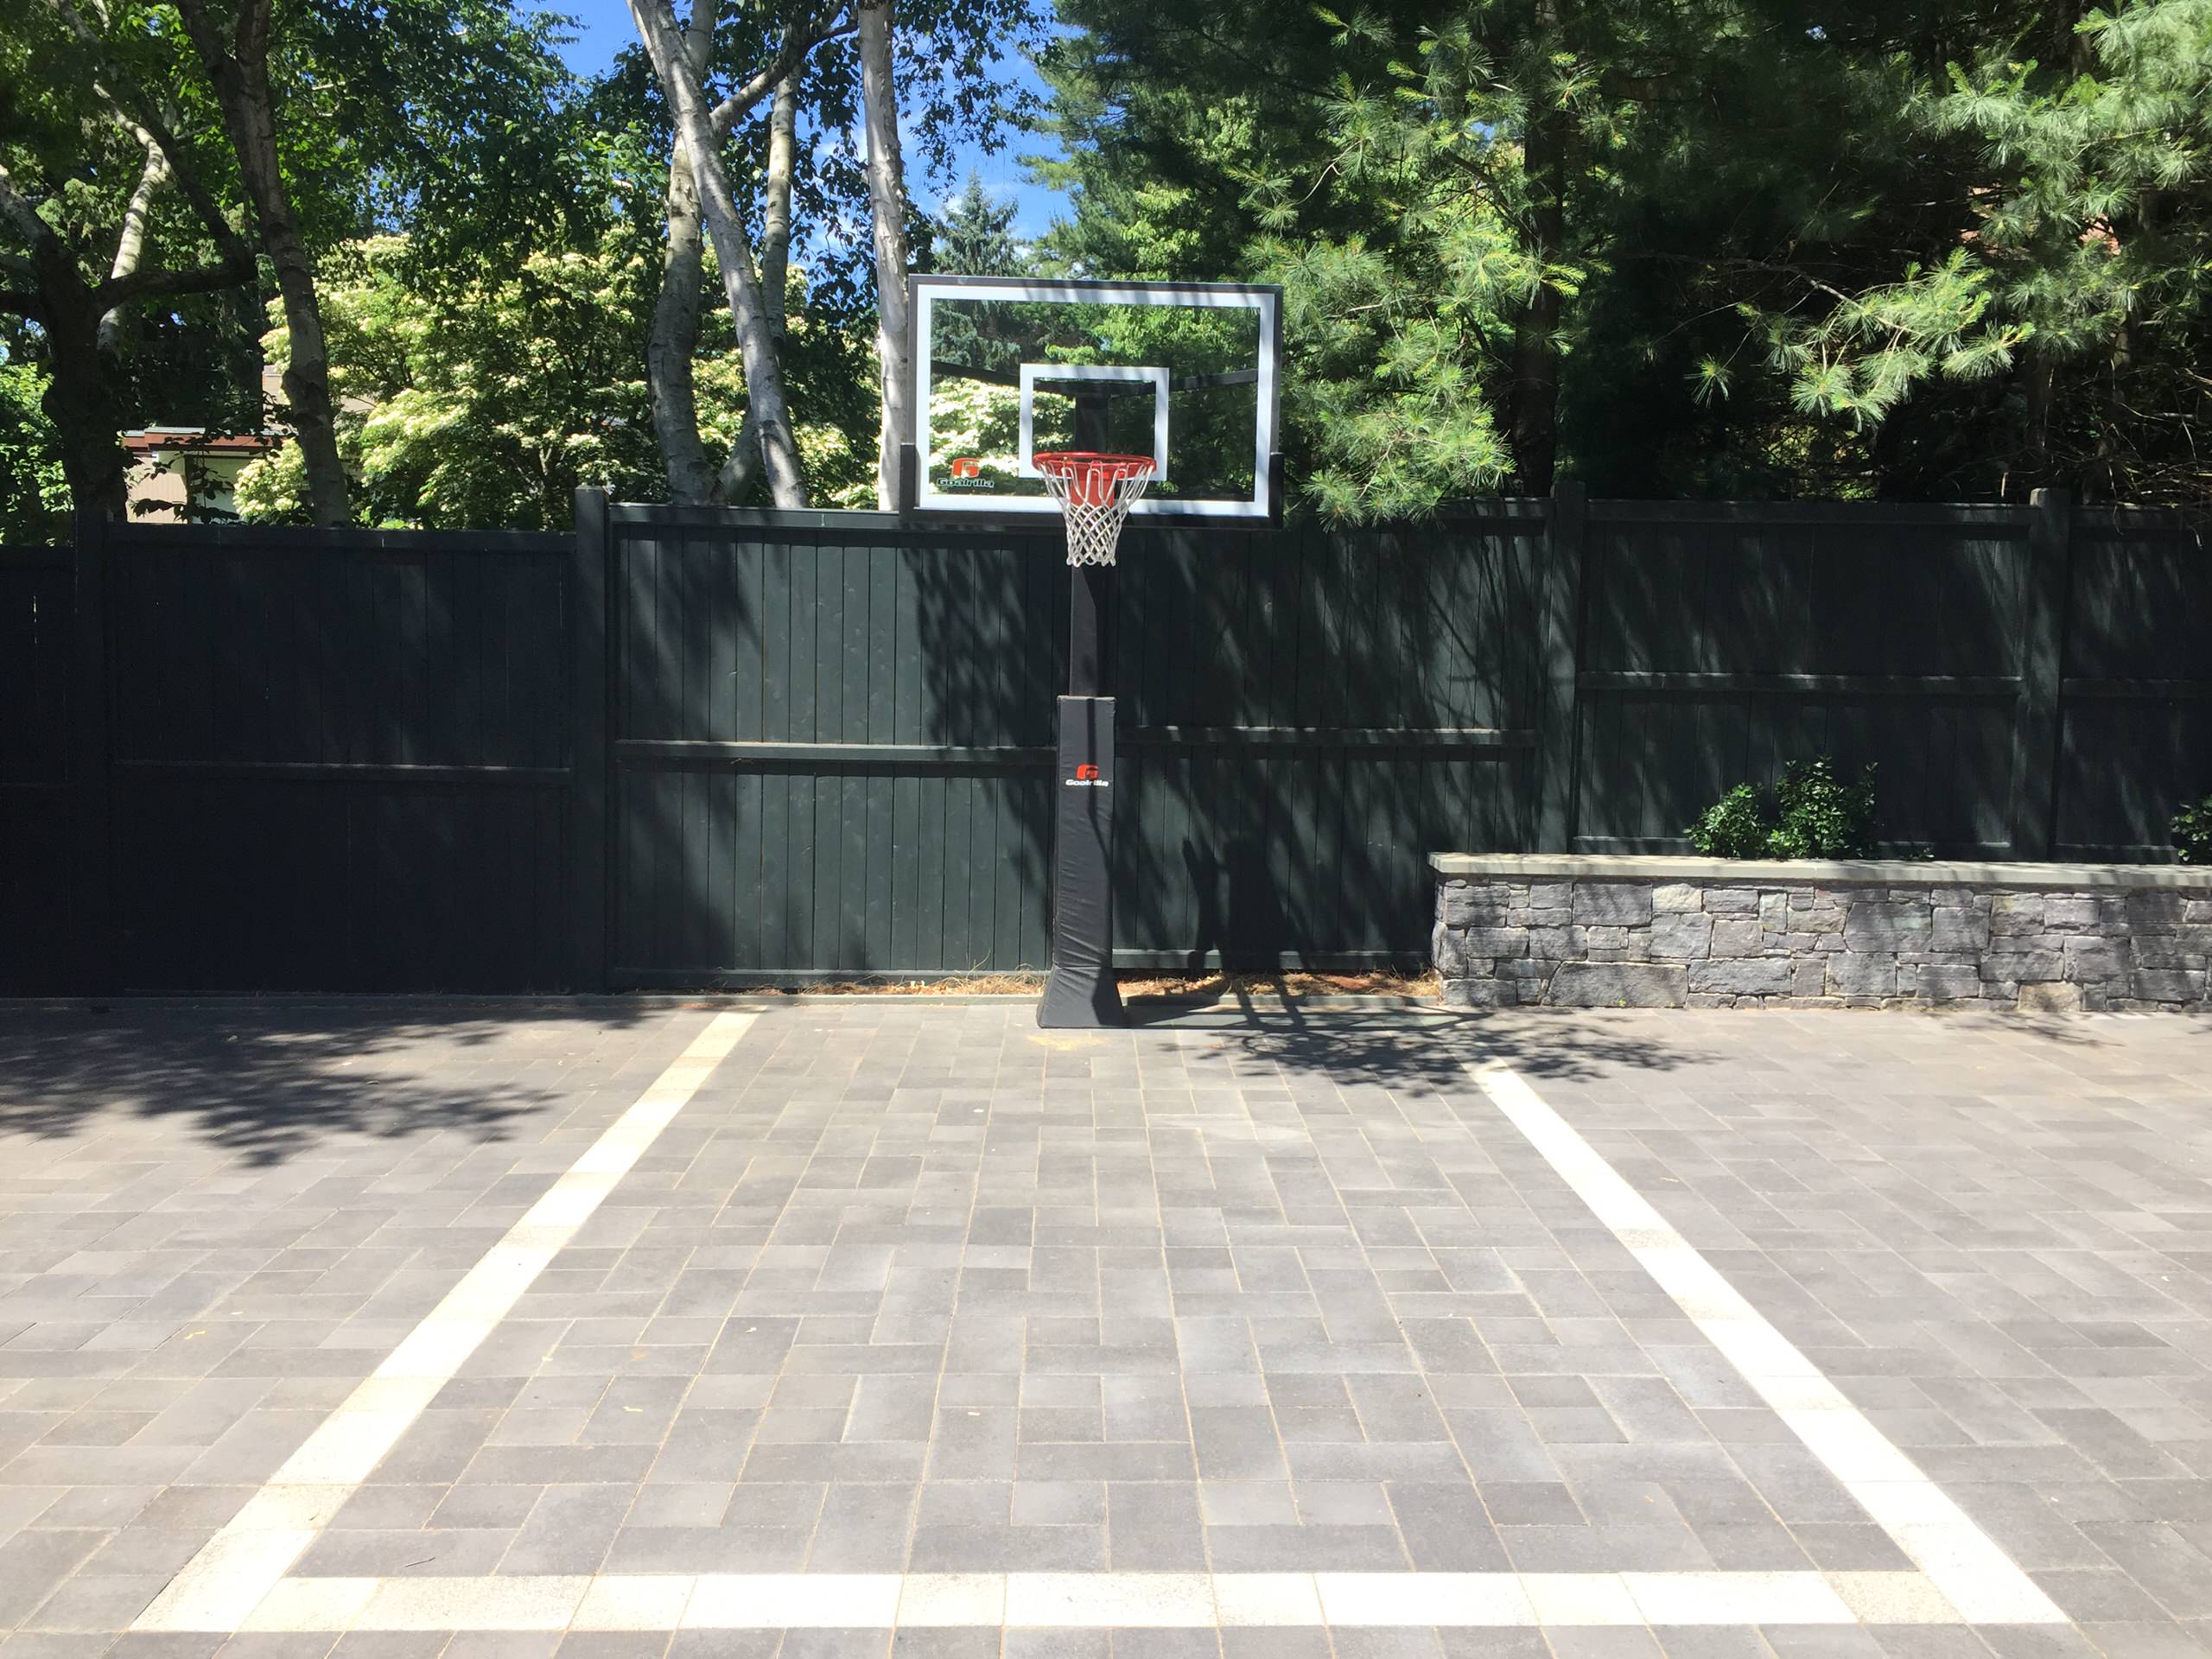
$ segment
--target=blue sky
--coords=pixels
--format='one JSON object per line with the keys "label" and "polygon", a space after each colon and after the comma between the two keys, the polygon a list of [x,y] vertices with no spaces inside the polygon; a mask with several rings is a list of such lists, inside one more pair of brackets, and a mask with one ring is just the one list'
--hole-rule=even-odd
{"label": "blue sky", "polygon": [[[971,166],[1001,201],[1010,196],[1017,201],[1016,233],[1028,238],[1042,233],[1058,211],[1061,197],[1028,183],[1015,152],[1039,148],[1044,140],[1017,137],[1014,143],[992,156],[971,147],[960,159],[950,183],[910,177],[909,188],[917,198],[934,208],[961,185]],[[575,17],[579,39],[566,50],[568,62],[578,73],[596,73],[606,68],[620,49],[634,42],[636,37],[626,0],[550,0],[550,7]],[[1017,56],[1001,60],[1000,72],[1010,82],[1041,93],[1045,88],[1027,60]]]}

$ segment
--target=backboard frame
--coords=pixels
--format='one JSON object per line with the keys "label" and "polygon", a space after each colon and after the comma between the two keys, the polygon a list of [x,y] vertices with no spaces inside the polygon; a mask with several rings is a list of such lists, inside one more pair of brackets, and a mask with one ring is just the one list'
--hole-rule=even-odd
{"label": "backboard frame", "polygon": [[[1057,518],[1061,511],[1052,496],[990,496],[934,488],[922,458],[929,454],[931,365],[928,349],[935,304],[942,299],[1129,305],[1175,303],[1254,311],[1259,320],[1253,492],[1250,499],[1212,499],[1147,497],[1135,504],[1130,517],[1155,524],[1281,524],[1283,512],[1283,474],[1281,451],[1281,289],[1277,285],[1118,281],[915,273],[909,276],[911,387],[906,432],[902,435],[900,493],[901,512],[936,519],[1031,525]],[[1023,381],[1091,378],[1153,379],[1157,388],[1156,446],[1167,448],[1165,373],[1139,365],[1022,365]],[[1028,452],[1034,435],[1024,421],[1018,463],[1023,476],[1037,476]],[[1171,457],[1161,453],[1155,456],[1165,474]]]}

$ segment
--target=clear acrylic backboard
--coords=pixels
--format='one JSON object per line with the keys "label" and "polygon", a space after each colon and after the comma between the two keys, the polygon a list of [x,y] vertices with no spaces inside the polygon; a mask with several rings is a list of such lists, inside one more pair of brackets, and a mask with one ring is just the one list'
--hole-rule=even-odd
{"label": "clear acrylic backboard", "polygon": [[1279,385],[1281,354],[1280,289],[1262,286],[924,276],[912,277],[914,379],[905,501],[918,514],[1008,522],[1056,516],[1060,510],[1033,458],[1041,452],[1089,451],[1152,457],[1154,472],[1130,517],[1152,521],[1268,521],[1280,518]]}

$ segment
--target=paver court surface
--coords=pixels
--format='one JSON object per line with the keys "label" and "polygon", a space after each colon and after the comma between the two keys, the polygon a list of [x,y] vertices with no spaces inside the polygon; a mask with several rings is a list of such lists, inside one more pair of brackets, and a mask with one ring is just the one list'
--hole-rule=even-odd
{"label": "paver court surface", "polygon": [[1698,1014],[1486,1016],[1266,1012],[1098,1033],[1039,1033],[1027,1005],[873,1000],[715,1007],[219,1006],[0,1012],[0,1659],[81,1655],[650,1659],[659,1655],[1228,1656],[2193,1654],[2212,1652],[2212,1024],[2181,1018]]}

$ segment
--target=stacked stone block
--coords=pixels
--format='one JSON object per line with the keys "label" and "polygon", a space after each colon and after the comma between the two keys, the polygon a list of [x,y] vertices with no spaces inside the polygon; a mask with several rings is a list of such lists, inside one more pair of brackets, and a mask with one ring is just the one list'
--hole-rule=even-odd
{"label": "stacked stone block", "polygon": [[2212,893],[2160,888],[2028,888],[1946,884],[1582,877],[1551,880],[1446,875],[1439,882],[1433,951],[1446,1002],[1460,1007],[1844,1007],[1974,1005],[2042,1012],[2212,1008]]}

